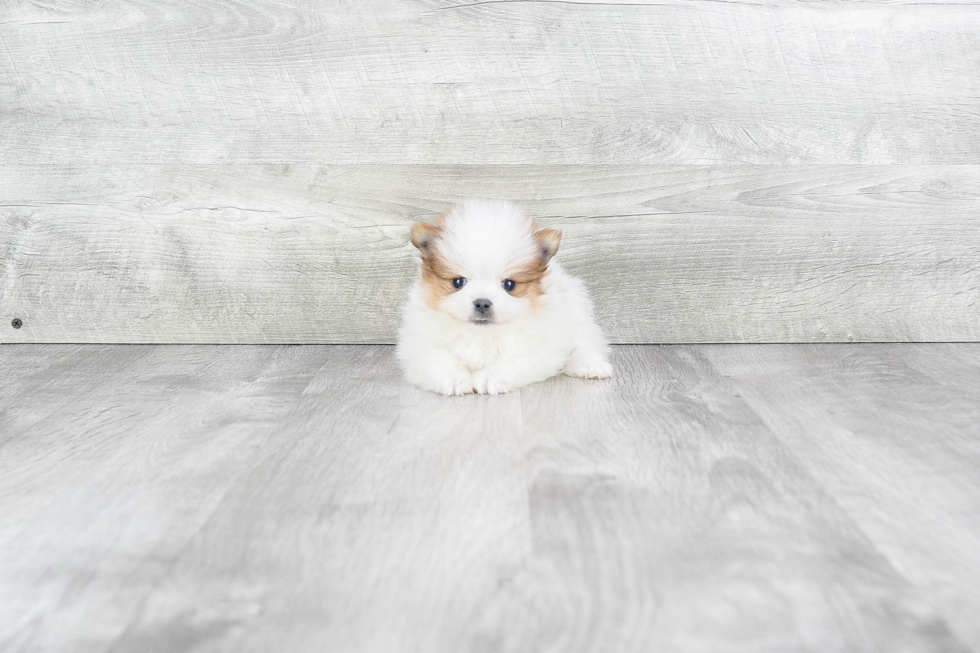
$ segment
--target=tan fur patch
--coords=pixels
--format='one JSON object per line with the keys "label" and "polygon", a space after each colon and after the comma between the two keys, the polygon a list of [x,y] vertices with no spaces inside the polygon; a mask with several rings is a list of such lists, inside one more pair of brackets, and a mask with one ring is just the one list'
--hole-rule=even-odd
{"label": "tan fur patch", "polygon": [[519,268],[513,272],[509,272],[506,278],[512,280],[517,284],[509,294],[515,297],[524,298],[528,300],[532,307],[536,307],[543,293],[542,280],[547,275],[547,270],[536,271],[539,266],[534,265],[534,272],[531,271],[531,267]]}
{"label": "tan fur patch", "polygon": [[541,255],[545,265],[555,255],[559,247],[562,235],[560,230],[552,228],[545,228],[535,232],[535,238],[540,248]]}
{"label": "tan fur patch", "polygon": [[540,298],[543,293],[542,281],[548,272],[548,263],[557,251],[561,238],[561,231],[551,228],[535,230],[535,239],[539,247],[539,252],[537,257],[522,263],[508,272],[506,277],[516,282],[516,287],[509,293],[513,296],[528,299],[533,307],[537,306]]}
{"label": "tan fur patch", "polygon": [[411,225],[410,230],[410,241],[420,252],[424,257],[438,235],[439,231],[435,226],[420,222]]}
{"label": "tan fur patch", "polygon": [[422,273],[420,285],[425,303],[434,310],[438,310],[443,299],[456,291],[452,284],[452,279],[458,276],[447,264],[439,251],[437,240],[444,227],[447,213],[443,213],[437,217],[434,224],[416,223],[411,226],[410,235],[412,244],[419,249],[422,259]]}
{"label": "tan fur patch", "polygon": [[513,296],[528,299],[532,306],[537,306],[538,301],[543,293],[542,281],[547,274],[547,261],[541,258],[535,258],[506,271],[505,279],[512,279],[516,284],[515,288],[509,293]]}
{"label": "tan fur patch", "polygon": [[434,310],[438,310],[443,299],[456,291],[451,280],[459,275],[449,268],[439,254],[438,248],[434,248],[431,254],[423,257],[422,266],[422,273],[420,285],[423,293],[423,298],[427,306]]}

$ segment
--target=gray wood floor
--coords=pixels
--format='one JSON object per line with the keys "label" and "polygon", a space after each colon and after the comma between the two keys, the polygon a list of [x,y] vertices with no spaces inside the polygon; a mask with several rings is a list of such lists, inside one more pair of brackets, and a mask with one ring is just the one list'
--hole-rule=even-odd
{"label": "gray wood floor", "polygon": [[324,651],[599,651],[868,651],[980,651],[980,349],[978,344],[641,346],[615,347],[616,378],[604,384],[559,378],[504,396],[448,399],[414,390],[399,380],[390,346],[174,346],[6,345],[0,348],[0,646],[3,652]]}

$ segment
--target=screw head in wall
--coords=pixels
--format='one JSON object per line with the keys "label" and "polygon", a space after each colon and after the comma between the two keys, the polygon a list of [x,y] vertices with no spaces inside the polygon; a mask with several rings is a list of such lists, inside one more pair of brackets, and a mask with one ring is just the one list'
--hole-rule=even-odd
{"label": "screw head in wall", "polygon": [[19,318],[14,318],[11,323],[11,324],[14,329],[19,329],[22,327],[23,323],[21,319]]}

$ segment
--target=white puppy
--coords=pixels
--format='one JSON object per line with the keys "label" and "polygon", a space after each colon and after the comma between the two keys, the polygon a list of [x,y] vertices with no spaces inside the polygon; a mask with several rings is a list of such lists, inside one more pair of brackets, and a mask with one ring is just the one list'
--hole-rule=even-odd
{"label": "white puppy", "polygon": [[417,223],[411,226],[411,241],[421,254],[421,272],[405,304],[396,355],[409,381],[423,388],[450,396],[471,393],[498,394],[562,373],[575,377],[599,379],[611,376],[607,342],[594,320],[591,300],[582,282],[566,273],[553,257],[558,248],[562,232],[551,228],[540,229],[520,208],[501,200],[467,200],[439,217],[433,225]]}

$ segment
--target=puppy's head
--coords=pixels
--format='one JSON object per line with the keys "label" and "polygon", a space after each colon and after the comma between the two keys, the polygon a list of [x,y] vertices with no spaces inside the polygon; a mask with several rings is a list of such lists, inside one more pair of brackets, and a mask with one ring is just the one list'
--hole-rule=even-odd
{"label": "puppy's head", "polygon": [[558,249],[562,232],[554,229],[541,229],[519,208],[508,202],[496,200],[467,200],[439,217],[434,224],[416,223],[411,227],[411,240],[422,256],[422,287],[424,300],[430,308],[450,315],[463,322],[483,327],[508,323],[526,316],[537,305],[542,293],[541,281],[547,272],[549,261]]}

